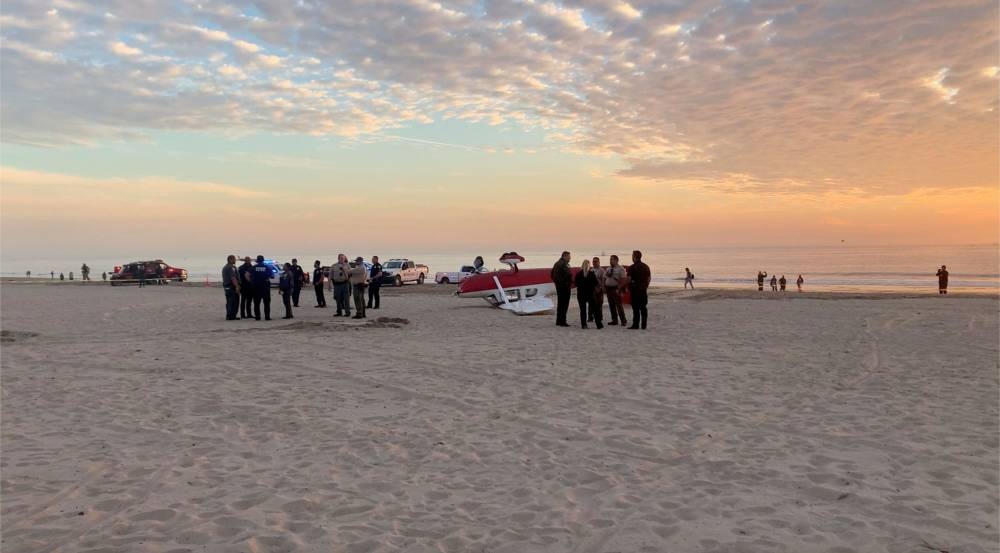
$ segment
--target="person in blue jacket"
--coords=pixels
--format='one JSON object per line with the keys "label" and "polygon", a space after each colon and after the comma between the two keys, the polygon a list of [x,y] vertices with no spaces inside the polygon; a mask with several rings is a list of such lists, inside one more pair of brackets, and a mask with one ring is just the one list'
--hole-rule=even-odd
{"label": "person in blue jacket", "polygon": [[256,256],[256,263],[253,269],[252,281],[254,308],[254,318],[259,321],[261,318],[260,308],[262,301],[264,306],[264,316],[265,320],[271,320],[270,315],[270,267],[265,264],[265,258],[261,255]]}
{"label": "person in blue jacket", "polygon": [[297,294],[295,289],[295,285],[298,275],[291,263],[285,263],[279,278],[279,293],[282,297],[283,304],[285,309],[285,315],[282,319],[288,319],[293,318],[292,311],[292,301]]}

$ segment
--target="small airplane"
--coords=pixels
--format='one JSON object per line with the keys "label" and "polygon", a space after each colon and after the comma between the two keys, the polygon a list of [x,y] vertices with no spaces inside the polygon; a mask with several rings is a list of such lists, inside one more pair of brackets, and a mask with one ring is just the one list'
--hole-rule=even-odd
{"label": "small airplane", "polygon": [[[555,286],[551,279],[550,269],[541,268],[529,269],[519,269],[517,265],[526,259],[515,252],[507,252],[500,257],[500,261],[510,266],[509,270],[478,273],[468,276],[460,282],[456,294],[460,297],[471,297],[482,298],[492,305],[519,315],[531,315],[551,312],[556,307],[548,296],[555,293]],[[575,267],[572,271],[574,276],[580,270]]]}

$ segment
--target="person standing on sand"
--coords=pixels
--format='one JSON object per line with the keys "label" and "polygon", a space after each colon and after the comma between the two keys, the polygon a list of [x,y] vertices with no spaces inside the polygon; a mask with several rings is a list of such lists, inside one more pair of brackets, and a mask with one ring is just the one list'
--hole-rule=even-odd
{"label": "person standing on sand", "polygon": [[939,285],[939,294],[947,294],[948,281],[949,273],[947,270],[945,265],[942,265],[940,269],[937,271],[936,276],[938,277]]}
{"label": "person standing on sand", "polygon": [[107,272],[102,272],[102,281],[107,281]]}
{"label": "person standing on sand", "polygon": [[84,281],[89,281],[90,279],[89,275],[90,271],[90,269],[87,265],[86,263],[83,263],[81,267],[81,279]]}
{"label": "person standing on sand", "polygon": [[651,281],[651,272],[648,266],[641,261],[642,257],[641,251],[635,249],[632,254],[632,264],[628,272],[633,321],[629,329],[646,329],[648,314],[648,288]]}
{"label": "person standing on sand", "polygon": [[775,275],[772,275],[770,282],[771,287],[772,291],[776,291],[778,290],[777,285],[777,279]]}
{"label": "person standing on sand", "polygon": [[619,264],[619,259],[617,255],[611,255],[609,259],[609,266],[606,271],[604,284],[611,316],[610,326],[621,324],[624,328],[627,322],[621,296],[621,292],[624,288],[627,280],[625,268]]}
{"label": "person standing on sand", "polygon": [[801,274],[800,273],[796,281],[798,292],[802,292],[802,286],[804,282],[804,280]]}
{"label": "person standing on sand", "polygon": [[549,276],[555,285],[557,296],[556,326],[569,327],[566,319],[571,295],[572,281],[572,272],[569,265],[571,258],[571,253],[563,250],[560,259],[554,264]]}
{"label": "person standing on sand", "polygon": [[314,308],[326,308],[325,296],[323,291],[324,281],[323,271],[321,267],[321,262],[318,260],[314,260],[314,268],[312,276],[312,281],[317,302]]}
{"label": "person standing on sand", "polygon": [[27,271],[26,272],[26,278],[30,279],[31,277],[31,271],[29,270]]}
{"label": "person standing on sand", "polygon": [[292,303],[294,295],[294,288],[297,275],[293,265],[286,262],[283,266],[283,270],[280,274],[279,279],[279,295],[281,295],[285,313],[283,319],[289,319],[293,318],[292,309]]}
{"label": "person standing on sand", "polygon": [[364,264],[363,256],[357,256],[354,266],[349,269],[349,281],[352,291],[356,314],[351,318],[358,319],[366,318],[366,299],[365,299],[368,277],[368,272]]}
{"label": "person standing on sand", "polygon": [[383,270],[379,260],[378,256],[373,256],[371,260],[372,265],[370,270],[369,277],[368,291],[367,308],[376,309],[380,309],[380,292],[381,282],[383,275]]}
{"label": "person standing on sand", "polygon": [[588,322],[595,321],[595,314],[602,317],[603,306],[605,294],[605,286],[604,286],[606,271],[600,264],[600,258],[595,256],[592,260],[592,265],[591,270],[596,278],[595,296],[596,306],[588,312]]}
{"label": "person standing on sand", "polygon": [[253,268],[252,277],[253,298],[254,310],[254,318],[259,321],[261,318],[261,312],[260,308],[262,302],[264,307],[264,319],[270,322],[270,305],[271,301],[270,290],[270,269],[265,263],[265,259],[263,255],[257,255],[256,259],[256,263]]}
{"label": "person standing on sand", "polygon": [[299,299],[302,287],[305,281],[305,274],[301,266],[298,266],[297,259],[293,258],[291,264],[293,279],[292,286],[292,295],[291,295],[294,307],[299,307]]}
{"label": "person standing on sand", "polygon": [[687,266],[685,269],[686,274],[684,280],[684,289],[687,289],[688,285],[690,285],[691,289],[694,289],[693,283],[694,275]]}
{"label": "person standing on sand", "polygon": [[595,274],[591,269],[590,261],[584,260],[581,266],[580,271],[576,274],[574,279],[577,291],[577,297],[580,313],[581,328],[588,329],[588,320],[594,320],[598,329],[603,329],[602,317],[602,313],[596,309],[596,291],[599,283]]}
{"label": "person standing on sand", "polygon": [[782,275],[779,280],[780,291],[786,291],[786,283],[787,283],[786,279],[784,275]]}
{"label": "person standing on sand", "polygon": [[765,272],[759,271],[757,277],[758,291],[763,291],[764,281],[765,277],[766,279],[767,273]]}
{"label": "person standing on sand", "polygon": [[335,301],[337,310],[333,317],[347,316],[351,316],[350,299],[350,286],[348,273],[350,268],[346,255],[342,253],[338,255],[338,262],[330,268],[330,279],[333,289],[333,294]]}
{"label": "person standing on sand", "polygon": [[240,315],[241,319],[249,319],[253,318],[252,308],[254,295],[252,282],[254,269],[250,256],[245,256],[243,260],[243,264],[238,267],[238,277],[240,284],[241,291],[240,300]]}
{"label": "person standing on sand", "polygon": [[55,275],[54,271],[50,271],[50,276],[54,281]]}
{"label": "person standing on sand", "polygon": [[236,259],[235,255],[228,255],[226,263],[222,269],[221,277],[226,300],[226,320],[238,320],[237,313],[240,301],[240,286],[238,276],[238,270],[235,264]]}

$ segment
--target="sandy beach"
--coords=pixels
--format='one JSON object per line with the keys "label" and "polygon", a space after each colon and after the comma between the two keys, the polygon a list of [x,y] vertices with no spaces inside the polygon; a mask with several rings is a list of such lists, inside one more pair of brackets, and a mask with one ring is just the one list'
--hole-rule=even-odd
{"label": "sandy beach", "polygon": [[[2,549],[11,553],[68,551],[109,552],[568,552],[998,552],[998,299],[986,296],[759,293],[752,291],[657,291],[650,300],[650,330],[556,328],[553,316],[522,318],[490,308],[484,301],[451,297],[452,288],[427,285],[383,290],[383,307],[364,321],[333,319],[333,309],[314,309],[309,287],[293,321],[225,321],[222,289],[197,284],[138,287],[8,282],[2,287]],[[280,298],[273,293],[272,313],[281,317]]]}

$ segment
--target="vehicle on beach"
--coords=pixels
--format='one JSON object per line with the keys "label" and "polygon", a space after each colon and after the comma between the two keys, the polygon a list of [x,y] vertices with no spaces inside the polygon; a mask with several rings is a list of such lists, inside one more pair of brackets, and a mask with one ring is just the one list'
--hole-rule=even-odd
{"label": "vehicle on beach", "polygon": [[466,278],[478,272],[473,265],[463,265],[458,271],[444,272],[437,272],[434,279],[436,283],[441,284],[459,283]]}
{"label": "vehicle on beach", "polygon": [[158,259],[158,260],[130,262],[116,268],[109,278],[111,285],[117,285],[142,281],[149,283],[164,284],[171,281],[182,282],[188,280],[188,270],[181,268],[173,267]]}
{"label": "vehicle on beach", "polygon": [[412,260],[406,259],[391,259],[382,264],[383,270],[383,276],[382,283],[387,285],[400,286],[408,282],[414,282],[422,285],[429,271],[427,265],[415,264]]}

